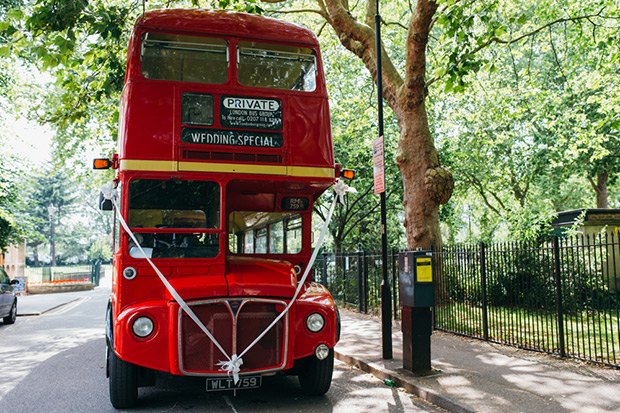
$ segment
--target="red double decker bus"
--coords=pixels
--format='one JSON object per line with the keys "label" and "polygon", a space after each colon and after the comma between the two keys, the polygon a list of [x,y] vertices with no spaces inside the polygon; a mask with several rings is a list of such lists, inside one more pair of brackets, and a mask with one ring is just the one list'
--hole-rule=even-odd
{"label": "red double decker bus", "polygon": [[[340,176],[339,166],[334,163],[327,94],[317,38],[310,30],[295,24],[250,14],[199,10],[163,10],[146,12],[136,23],[129,45],[126,79],[121,100],[118,153],[105,163],[117,169],[115,182],[119,197],[117,204],[122,227],[115,245],[113,287],[107,313],[108,372],[111,403],[118,408],[129,407],[137,401],[138,387],[153,384],[158,377],[165,374],[206,377],[206,390],[238,389],[260,386],[262,377],[277,374],[296,374],[306,394],[324,394],[330,387],[333,365],[333,349],[339,337],[339,317],[332,297],[323,286],[313,281],[309,267],[312,253],[312,211],[314,202]],[[311,275],[300,285],[306,271]]]}

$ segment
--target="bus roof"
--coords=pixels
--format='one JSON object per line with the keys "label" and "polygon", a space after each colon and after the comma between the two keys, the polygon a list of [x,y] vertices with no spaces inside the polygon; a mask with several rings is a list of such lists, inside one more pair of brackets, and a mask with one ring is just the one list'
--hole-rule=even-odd
{"label": "bus roof", "polygon": [[254,38],[286,42],[291,42],[312,45],[318,45],[318,40],[315,34],[304,26],[267,17],[243,13],[218,10],[186,9],[165,9],[148,11],[136,20],[136,28],[153,29],[168,29],[172,30],[197,33],[235,35]]}

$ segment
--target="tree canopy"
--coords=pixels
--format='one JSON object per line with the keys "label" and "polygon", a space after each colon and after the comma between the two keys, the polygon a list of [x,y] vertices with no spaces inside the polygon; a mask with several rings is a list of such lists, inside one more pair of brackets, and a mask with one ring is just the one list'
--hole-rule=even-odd
{"label": "tree canopy", "polygon": [[[501,228],[517,236],[533,237],[551,214],[568,208],[620,206],[617,177],[620,166],[620,72],[620,12],[614,0],[587,0],[577,3],[552,0],[537,2],[485,0],[470,2],[451,0],[389,1],[380,2],[383,33],[383,96],[387,104],[386,121],[387,168],[389,179],[390,239],[397,240],[404,234],[409,248],[441,244],[440,220],[444,223],[444,237],[452,241],[470,232],[472,221],[479,238],[495,237]],[[54,126],[56,158],[87,169],[82,154],[92,145],[109,154],[114,151],[118,114],[117,104],[124,77],[126,45],[132,25],[144,8],[181,7],[225,8],[265,14],[302,23],[318,33],[327,72],[337,162],[358,169],[358,195],[349,197],[348,206],[336,216],[332,231],[335,243],[349,248],[376,240],[378,198],[371,194],[370,143],[375,136],[376,74],[374,21],[376,1],[314,0],[121,1],[117,0],[3,0],[0,4],[0,94],[15,94],[10,67],[16,61],[53,75],[53,88],[18,92],[29,101],[30,118]],[[5,174],[0,214],[9,222],[16,222],[9,205],[16,199]],[[86,184],[95,180],[81,177]]]}

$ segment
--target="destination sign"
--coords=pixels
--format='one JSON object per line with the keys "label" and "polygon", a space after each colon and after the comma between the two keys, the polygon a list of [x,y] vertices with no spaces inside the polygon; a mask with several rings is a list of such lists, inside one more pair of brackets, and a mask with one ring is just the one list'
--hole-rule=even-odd
{"label": "destination sign", "polygon": [[283,136],[279,133],[228,130],[216,129],[194,128],[187,127],[182,129],[181,138],[182,142],[191,144],[214,145],[236,146],[247,147],[270,148],[281,148],[283,144]]}
{"label": "destination sign", "polygon": [[283,125],[282,102],[278,99],[228,96],[222,96],[220,99],[220,124],[224,127],[261,129],[268,130],[282,130]]}

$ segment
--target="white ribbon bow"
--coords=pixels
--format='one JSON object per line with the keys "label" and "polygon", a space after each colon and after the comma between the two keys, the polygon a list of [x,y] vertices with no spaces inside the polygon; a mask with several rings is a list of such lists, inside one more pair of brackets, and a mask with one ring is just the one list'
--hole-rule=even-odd
{"label": "white ribbon bow", "polygon": [[221,366],[219,371],[226,371],[229,376],[232,374],[233,376],[234,383],[237,384],[239,380],[239,376],[240,368],[243,363],[243,359],[235,354],[233,354],[230,360],[226,361],[221,361],[216,365]]}
{"label": "white ribbon bow", "polygon": [[337,196],[340,203],[344,205],[344,199],[347,192],[357,193],[356,189],[345,184],[342,180],[338,179],[336,183],[333,188],[333,189]]}
{"label": "white ribbon bow", "polygon": [[101,192],[103,196],[103,199],[106,200],[116,201],[118,196],[117,195],[117,191],[115,187],[114,188],[114,183],[115,182],[111,181],[102,186],[101,188]]}

